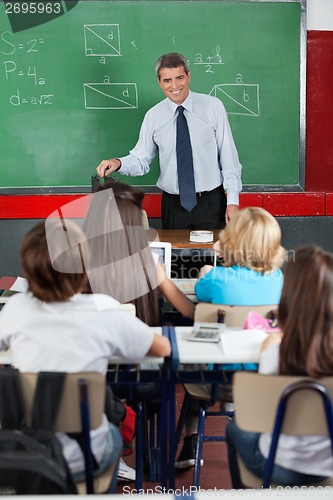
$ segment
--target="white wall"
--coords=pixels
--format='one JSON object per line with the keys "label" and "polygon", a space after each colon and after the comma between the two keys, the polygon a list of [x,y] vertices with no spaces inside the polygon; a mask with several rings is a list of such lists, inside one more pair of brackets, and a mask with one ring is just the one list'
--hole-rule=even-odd
{"label": "white wall", "polygon": [[314,30],[333,31],[333,0],[307,0],[307,30]]}

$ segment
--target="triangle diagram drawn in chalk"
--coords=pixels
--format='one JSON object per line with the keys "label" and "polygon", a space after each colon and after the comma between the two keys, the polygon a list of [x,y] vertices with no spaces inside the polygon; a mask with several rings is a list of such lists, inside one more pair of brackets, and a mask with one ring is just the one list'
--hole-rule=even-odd
{"label": "triangle diagram drawn in chalk", "polygon": [[136,109],[138,106],[137,88],[135,83],[84,83],[84,91],[85,109]]}
{"label": "triangle diagram drawn in chalk", "polygon": [[121,56],[120,40],[119,25],[115,24],[94,24],[92,25],[84,25],[85,52],[86,56]]}
{"label": "triangle diagram drawn in chalk", "polygon": [[222,101],[228,114],[247,115],[258,117],[260,116],[259,89],[259,85],[255,84],[220,84],[214,86],[210,93]]}

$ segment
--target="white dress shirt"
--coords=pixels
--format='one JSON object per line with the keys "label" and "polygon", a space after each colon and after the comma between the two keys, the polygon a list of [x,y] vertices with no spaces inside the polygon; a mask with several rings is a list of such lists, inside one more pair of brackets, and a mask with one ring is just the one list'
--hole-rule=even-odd
{"label": "white dress shirt", "polygon": [[[241,176],[242,167],[239,160],[225,109],[221,101],[215,97],[208,95],[190,92],[187,98],[182,105],[185,109],[184,114],[187,120],[191,139],[196,192],[211,191],[222,184],[227,194],[228,204],[239,204],[239,193],[242,189]],[[167,98],[153,107],[146,113],[141,128],[138,142],[128,156],[120,157],[121,167],[118,172],[125,175],[138,176],[149,172],[151,163],[159,151],[160,174],[156,184],[160,189],[170,194],[179,194],[176,153],[176,121],[178,114],[177,105]]]}

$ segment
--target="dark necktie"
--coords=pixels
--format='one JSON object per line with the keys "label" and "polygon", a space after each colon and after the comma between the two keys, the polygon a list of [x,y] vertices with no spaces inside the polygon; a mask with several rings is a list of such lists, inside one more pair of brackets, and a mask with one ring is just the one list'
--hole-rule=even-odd
{"label": "dark necktie", "polygon": [[189,212],[195,207],[197,203],[194,178],[193,163],[192,150],[187,122],[186,118],[183,114],[184,110],[183,106],[178,106],[177,128],[176,139],[177,168],[178,174],[179,191],[180,199],[180,204]]}

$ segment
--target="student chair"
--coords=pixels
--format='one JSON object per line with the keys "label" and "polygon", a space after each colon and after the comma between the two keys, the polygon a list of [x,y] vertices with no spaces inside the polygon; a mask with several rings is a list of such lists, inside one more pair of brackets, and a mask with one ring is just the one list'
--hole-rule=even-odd
{"label": "student chair", "polygon": [[[225,441],[225,436],[210,436],[204,434],[204,430],[206,417],[212,417],[221,416],[229,418],[233,416],[233,411],[225,411],[221,403],[219,410],[206,410],[216,403],[217,386],[213,384],[211,393],[209,395],[200,385],[184,384],[185,392],[184,398],[177,426],[175,439],[177,448],[181,437],[190,397],[196,398],[200,404],[200,410],[198,418],[198,436],[195,463],[193,475],[193,485],[199,487],[200,472],[202,459],[202,451],[203,443],[209,441],[214,441],[221,442]],[[264,316],[271,311],[276,311],[279,305],[235,306],[200,302],[196,305],[194,318],[194,322],[217,322],[218,309],[225,311],[225,322],[226,326],[242,328],[249,312],[254,311]],[[221,370],[221,383],[230,384],[226,371]]]}
{"label": "student chair", "polygon": [[[93,478],[93,468],[90,451],[91,450],[90,435],[90,430],[94,430],[101,425],[105,403],[105,390],[106,380],[105,376],[97,372],[83,372],[79,373],[68,373],[64,384],[63,393],[56,422],[55,431],[69,433],[82,433],[84,446],[85,472],[85,481],[76,483],[76,486],[79,494],[93,493],[108,493],[112,480],[117,470],[119,460],[116,460],[106,471],[96,478]],[[25,407],[27,421],[29,422],[38,375],[37,373],[20,373],[20,379]],[[52,384],[49,389],[52,391]]]}
{"label": "student chair", "polygon": [[[233,389],[236,423],[242,429],[247,431],[272,434],[271,446],[263,479],[258,478],[247,469],[239,456],[237,458],[242,483],[248,488],[266,488],[270,486],[276,451],[280,434],[301,435],[329,435],[333,451],[333,411],[332,407],[333,389],[333,377],[328,377],[318,380],[300,376],[265,375],[249,372],[236,372],[233,378]],[[313,486],[333,486],[333,476]]]}
{"label": "student chair", "polygon": [[217,322],[217,316],[218,310],[223,310],[225,313],[225,326],[242,328],[249,312],[254,311],[263,316],[265,316],[271,311],[276,311],[279,306],[275,304],[271,305],[244,306],[220,305],[210,303],[200,302],[196,305],[194,321],[203,322]]}

